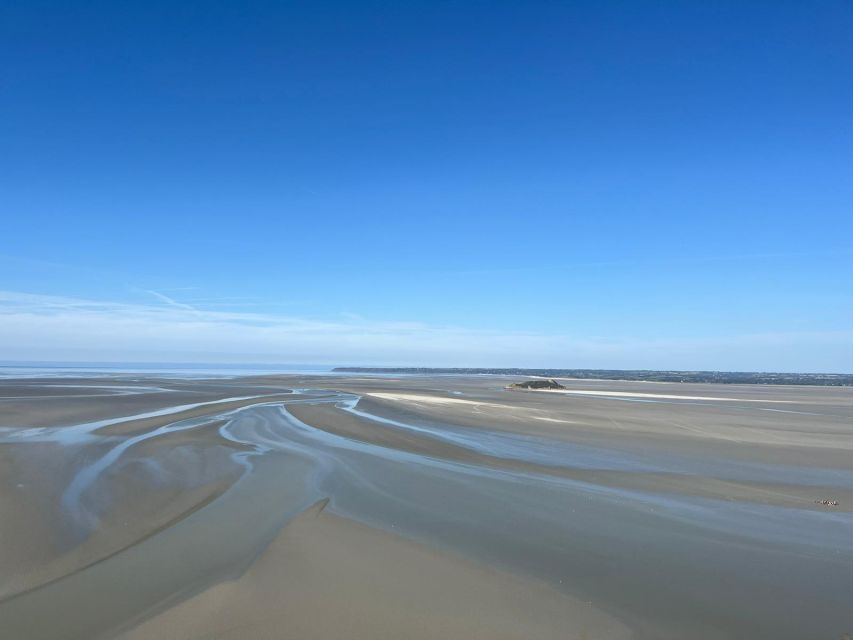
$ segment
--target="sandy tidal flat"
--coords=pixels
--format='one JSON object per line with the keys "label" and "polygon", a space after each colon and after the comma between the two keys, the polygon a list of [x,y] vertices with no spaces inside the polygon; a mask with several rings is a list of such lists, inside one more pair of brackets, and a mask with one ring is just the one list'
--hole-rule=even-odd
{"label": "sandy tidal flat", "polygon": [[0,381],[0,638],[519,638],[761,639],[842,638],[853,629],[853,389],[566,381],[567,393],[505,390],[508,379],[485,376],[328,377],[290,376],[194,380],[116,377],[29,379]]}

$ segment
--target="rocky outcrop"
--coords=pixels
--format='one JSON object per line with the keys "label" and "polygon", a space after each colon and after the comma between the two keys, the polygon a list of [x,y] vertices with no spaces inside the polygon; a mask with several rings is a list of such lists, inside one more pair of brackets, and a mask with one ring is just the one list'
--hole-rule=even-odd
{"label": "rocky outcrop", "polygon": [[565,389],[565,387],[553,379],[549,379],[545,380],[531,380],[512,384],[507,387],[509,389],[531,389],[542,390]]}

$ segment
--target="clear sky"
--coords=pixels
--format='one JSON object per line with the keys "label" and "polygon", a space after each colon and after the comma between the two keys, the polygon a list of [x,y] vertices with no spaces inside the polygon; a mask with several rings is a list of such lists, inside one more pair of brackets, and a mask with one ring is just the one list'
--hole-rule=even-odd
{"label": "clear sky", "polygon": [[853,371],[853,3],[848,0],[601,2],[53,2],[6,0],[0,14],[0,359],[175,361]]}

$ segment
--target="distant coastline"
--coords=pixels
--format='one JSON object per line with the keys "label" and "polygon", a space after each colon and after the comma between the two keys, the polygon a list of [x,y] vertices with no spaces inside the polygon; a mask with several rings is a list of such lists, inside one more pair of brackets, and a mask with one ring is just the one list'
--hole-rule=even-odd
{"label": "distant coastline", "polygon": [[479,368],[379,367],[335,367],[332,372],[339,373],[427,374],[486,375],[528,376],[548,378],[566,378],[602,380],[701,383],[746,384],[802,385],[823,386],[853,386],[853,374],[817,373],[739,372],[709,371],[664,371],[642,370],[576,369]]}

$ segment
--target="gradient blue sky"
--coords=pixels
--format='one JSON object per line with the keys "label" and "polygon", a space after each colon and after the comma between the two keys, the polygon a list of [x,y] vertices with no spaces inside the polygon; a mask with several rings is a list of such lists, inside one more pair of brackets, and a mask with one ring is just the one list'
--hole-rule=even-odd
{"label": "gradient blue sky", "polygon": [[145,360],[853,371],[853,3],[848,1],[518,2],[49,2],[9,0],[0,11],[0,359]]}

